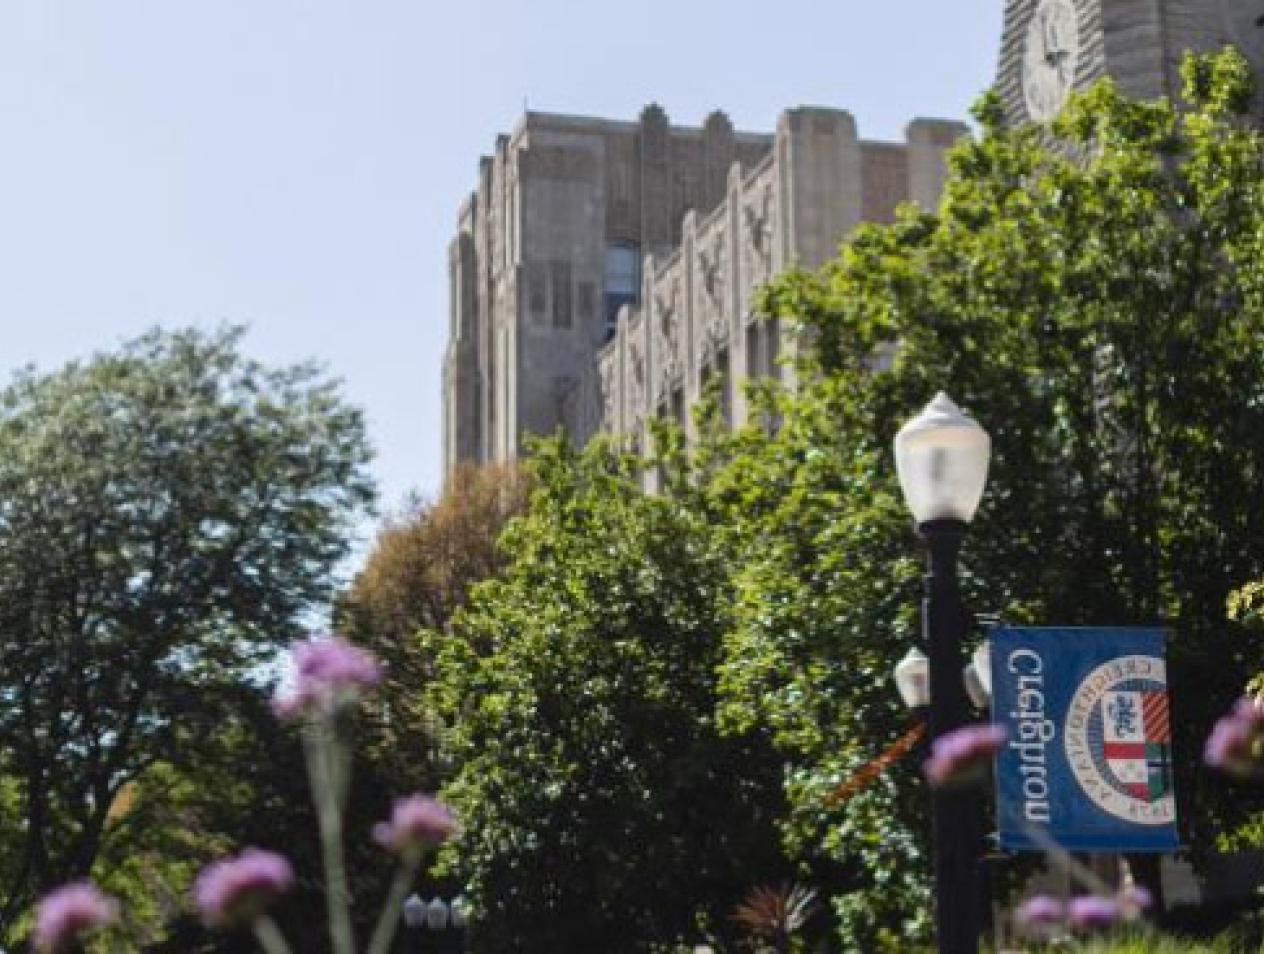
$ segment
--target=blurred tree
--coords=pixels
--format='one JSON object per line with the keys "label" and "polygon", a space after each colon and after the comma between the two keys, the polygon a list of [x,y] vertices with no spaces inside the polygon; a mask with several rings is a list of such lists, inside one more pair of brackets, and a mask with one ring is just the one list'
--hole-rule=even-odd
{"label": "blurred tree", "polygon": [[366,467],[370,456],[360,412],[344,402],[339,387],[312,364],[272,370],[241,356],[239,329],[213,333],[154,331],[110,353],[46,374],[23,372],[0,395],[0,699],[0,742],[6,786],[0,809],[0,936],[8,933],[36,895],[57,883],[90,874],[105,854],[121,864],[140,828],[128,822],[128,803],[167,770],[185,766],[222,733],[244,681],[256,680],[277,649],[301,632],[304,616],[331,599],[335,565],[347,554],[351,525],[373,501]]}
{"label": "blurred tree", "polygon": [[528,479],[515,463],[483,465],[462,464],[448,479],[445,491],[436,501],[415,503],[384,525],[364,566],[340,604],[341,618],[348,631],[381,643],[381,651],[388,651],[415,635],[420,628],[445,629],[455,611],[464,604],[473,585],[496,574],[504,562],[496,544],[508,521],[524,509],[528,492]]}
{"label": "blurred tree", "polygon": [[435,760],[439,723],[423,701],[423,690],[434,669],[418,635],[423,628],[445,630],[476,584],[495,576],[505,563],[497,543],[508,522],[525,508],[529,481],[515,463],[483,466],[462,465],[449,478],[444,493],[434,502],[418,502],[383,527],[364,566],[336,606],[336,628],[377,654],[386,664],[386,680],[371,710],[366,713],[365,748],[380,770],[402,790],[431,789],[439,785],[442,770]]}

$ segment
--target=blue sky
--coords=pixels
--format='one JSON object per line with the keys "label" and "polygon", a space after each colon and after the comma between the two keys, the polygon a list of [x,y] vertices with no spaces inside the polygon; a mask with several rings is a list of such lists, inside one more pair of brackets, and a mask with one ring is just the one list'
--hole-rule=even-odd
{"label": "blue sky", "polygon": [[897,138],[914,115],[959,117],[992,78],[1000,34],[1002,0],[850,0],[567,2],[381,0],[6,0],[0,4],[0,377],[31,361],[44,368],[110,346],[155,325],[248,323],[247,349],[268,362],[322,359],[369,414],[385,506],[396,505],[410,488],[433,494],[440,482],[439,372],[446,329],[446,249],[459,203],[474,183],[478,159],[524,108],[631,118],[649,101],[661,102],[675,122],[693,124],[719,106],[743,129],[770,130],[781,108],[809,104],[850,108],[866,138]]}

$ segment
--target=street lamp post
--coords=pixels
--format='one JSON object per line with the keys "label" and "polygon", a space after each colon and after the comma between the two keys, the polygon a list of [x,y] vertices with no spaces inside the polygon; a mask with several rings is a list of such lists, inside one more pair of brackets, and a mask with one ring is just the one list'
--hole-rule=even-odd
{"label": "street lamp post", "polygon": [[[929,729],[931,742],[967,723],[969,712],[962,680],[963,662],[962,643],[971,621],[959,595],[957,559],[965,529],[977,510],[986,482],[990,448],[989,436],[941,391],[919,415],[904,426],[895,439],[896,463],[902,490],[929,552],[922,611],[923,637],[929,656]],[[979,862],[982,844],[982,827],[977,797],[968,791],[939,788],[932,791],[932,817],[935,843],[936,935],[939,954],[978,954],[980,893]]]}
{"label": "street lamp post", "polygon": [[449,905],[437,896],[428,903],[415,893],[404,901],[402,909],[403,920],[414,945],[420,950],[424,948],[422,938],[426,932],[433,932],[435,944],[428,949],[436,951],[464,951],[464,933],[468,919],[467,904],[461,895],[453,899]]}

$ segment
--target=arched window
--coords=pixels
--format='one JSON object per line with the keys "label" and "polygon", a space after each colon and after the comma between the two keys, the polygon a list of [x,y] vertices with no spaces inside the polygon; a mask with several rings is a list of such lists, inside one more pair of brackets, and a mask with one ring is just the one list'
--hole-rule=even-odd
{"label": "arched window", "polygon": [[638,246],[628,243],[618,243],[607,246],[605,257],[604,290],[604,313],[607,336],[613,333],[619,309],[625,304],[635,303],[639,300],[640,278],[640,255]]}

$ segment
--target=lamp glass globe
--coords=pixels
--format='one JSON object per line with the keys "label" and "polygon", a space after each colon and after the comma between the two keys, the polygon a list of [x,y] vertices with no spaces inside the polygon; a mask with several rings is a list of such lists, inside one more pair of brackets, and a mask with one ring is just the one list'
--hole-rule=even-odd
{"label": "lamp glass globe", "polygon": [[895,452],[898,476],[908,506],[919,524],[937,520],[972,521],[981,501],[987,478],[991,446],[990,438],[977,422],[963,413],[945,393],[940,392],[917,416],[905,424],[895,438]]}

